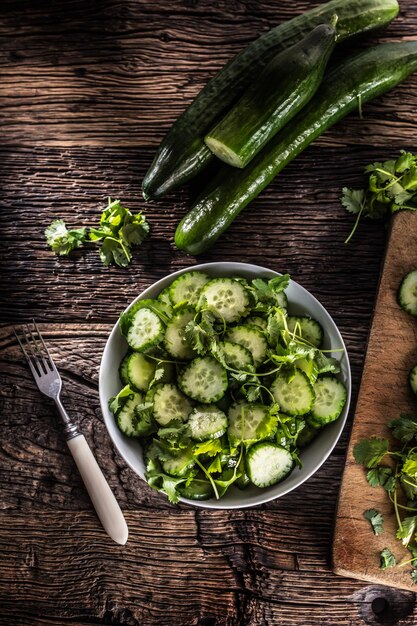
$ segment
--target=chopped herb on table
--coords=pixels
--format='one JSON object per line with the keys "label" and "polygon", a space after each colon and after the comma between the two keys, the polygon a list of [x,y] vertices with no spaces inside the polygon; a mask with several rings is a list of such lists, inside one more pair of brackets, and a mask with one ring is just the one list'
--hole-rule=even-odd
{"label": "chopped herb on table", "polygon": [[[387,492],[394,507],[397,523],[397,532],[396,536],[411,553],[411,559],[398,566],[411,565],[412,569],[411,574],[413,581],[417,583],[417,416],[406,414],[401,414],[400,418],[392,420],[389,424],[393,437],[399,442],[398,449],[390,450],[388,440],[374,437],[359,441],[354,447],[353,452],[356,462],[362,464],[368,469],[367,478],[369,484],[373,487],[382,486]],[[383,527],[382,515],[374,509],[370,509],[364,512],[365,518],[369,520],[375,535],[381,534]],[[381,554],[381,568],[393,567],[396,563],[395,558],[386,547]],[[382,464],[388,457],[396,463],[393,469]],[[398,502],[400,495],[405,495],[406,499],[405,503]]]}
{"label": "chopped herb on table", "polygon": [[394,567],[396,565],[396,561],[395,557],[392,553],[388,548],[385,548],[381,551],[380,556],[380,568],[384,570],[388,568]]}
{"label": "chopped herb on table", "polygon": [[128,209],[122,206],[120,200],[113,200],[109,198],[107,207],[103,210],[98,228],[81,228],[68,230],[64,221],[60,219],[52,222],[45,231],[47,243],[57,255],[67,255],[72,251],[88,243],[100,243],[99,253],[101,261],[107,266],[113,263],[123,268],[130,264],[132,257],[131,247],[140,245],[149,233],[149,226],[144,215],[140,212],[134,214]]}
{"label": "chopped herb on table", "polygon": [[388,160],[384,162],[376,162],[368,165],[365,169],[365,173],[369,175],[367,189],[352,189],[343,187],[341,201],[346,210],[358,216],[354,226],[345,243],[349,242],[355,232],[361,218],[366,217],[376,220],[386,219],[392,214],[400,210],[417,210],[417,155],[402,150],[400,156],[395,160]]}
{"label": "chopped herb on table", "polygon": [[384,522],[382,514],[375,509],[369,509],[364,512],[364,516],[370,523],[373,531],[375,535],[379,535],[383,533],[383,522]]}

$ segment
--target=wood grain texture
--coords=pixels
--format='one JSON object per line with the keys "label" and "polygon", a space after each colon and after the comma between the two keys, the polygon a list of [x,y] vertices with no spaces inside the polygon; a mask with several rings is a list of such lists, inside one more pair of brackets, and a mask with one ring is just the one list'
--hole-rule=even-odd
{"label": "wood grain texture", "polygon": [[[234,54],[263,31],[316,4],[307,0],[279,3],[272,0],[104,0],[53,2],[46,0],[3,0],[0,7],[0,122],[3,130],[0,151],[0,232],[3,252],[0,256],[0,534],[0,624],[22,626],[86,626],[92,624],[127,626],[357,626],[380,624],[371,603],[381,596],[389,602],[388,623],[410,626],[416,622],[415,594],[337,576],[331,571],[330,550],[334,513],[348,438],[348,428],[331,456],[317,474],[293,493],[256,509],[230,512],[197,510],[183,505],[175,507],[151,489],[127,467],[110,442],[99,408],[97,373],[106,338],[120,311],[143,289],[166,274],[196,262],[172,247],[174,228],[211,172],[163,201],[144,205],[139,186],[161,137],[206,81]],[[280,175],[200,261],[250,261],[290,274],[319,298],[333,316],[346,341],[352,366],[355,401],[385,242],[384,226],[363,222],[351,245],[343,246],[353,220],[340,206],[340,190],[344,185],[363,186],[362,169],[368,162],[394,156],[401,147],[416,149],[415,103],[416,77],[411,79],[364,109],[364,120],[354,114],[323,136]],[[40,396],[18,351],[11,327],[36,316],[64,378],[64,403],[80,424],[127,517],[131,537],[125,549],[110,543],[99,525],[64,441],[51,404]],[[53,218],[63,217],[70,226],[94,225],[107,196],[120,197],[133,209],[145,209],[153,232],[128,270],[103,267],[94,248],[58,260],[46,247],[43,231]],[[366,41],[415,38],[417,11],[411,0],[403,0],[400,17],[385,31]]]}
{"label": "wood grain texture", "polygon": [[[336,572],[373,582],[393,585],[406,589],[416,589],[410,577],[410,568],[394,568],[383,571],[379,569],[379,552],[386,546],[397,556],[398,563],[410,559],[410,554],[395,538],[397,524],[393,508],[386,493],[382,488],[376,489],[369,486],[363,467],[356,464],[353,457],[353,447],[360,440],[374,436],[391,438],[387,422],[398,417],[400,413],[416,413],[417,402],[407,384],[408,374],[417,361],[417,320],[403,311],[395,300],[400,278],[417,266],[417,214],[404,212],[395,216],[389,240],[368,346],[361,386],[354,419],[340,495],[334,539],[333,558]],[[385,532],[377,537],[372,537],[369,522],[363,518],[363,512],[370,508],[375,508],[383,513],[385,521]]]}
{"label": "wood grain texture", "polygon": [[[4,0],[1,7],[0,36],[3,42],[0,59],[2,74],[0,120],[2,127],[2,144],[71,146],[76,145],[115,147],[156,147],[172,123],[213,75],[248,43],[271,27],[302,12],[316,4],[306,0],[289,3],[240,1],[200,2],[157,1],[71,0],[56,3],[41,0],[35,4],[30,0]],[[319,139],[321,145],[369,145],[369,134],[372,133],[372,144],[383,147],[391,142],[407,141],[414,128],[414,95],[417,85],[417,77],[411,77],[405,84],[365,108],[366,122],[353,115]],[[417,14],[410,2],[403,2],[400,16],[384,31],[366,39],[367,44],[416,36]]]}

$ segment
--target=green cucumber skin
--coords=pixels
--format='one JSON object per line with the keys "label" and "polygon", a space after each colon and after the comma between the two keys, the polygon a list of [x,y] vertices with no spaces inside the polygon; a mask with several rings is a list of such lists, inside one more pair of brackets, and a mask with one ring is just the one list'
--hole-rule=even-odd
{"label": "green cucumber skin", "polygon": [[342,62],[325,76],[318,92],[309,103],[278,135],[274,141],[269,143],[245,169],[241,170],[224,165],[209,187],[200,197],[178,226],[175,235],[175,245],[191,254],[198,254],[207,250],[227,228],[244,207],[262,191],[278,173],[316,138],[351,111],[358,108],[359,98],[363,103],[387,91],[405,79],[417,69],[417,40],[375,46]]}
{"label": "green cucumber skin", "polygon": [[[259,76],[250,86],[238,102],[205,138],[206,144],[210,147],[208,142],[213,139],[223,145],[239,158],[240,163],[237,167],[245,167],[270,139],[293,118],[312,97],[321,83],[326,66],[336,41],[336,31],[331,25],[323,24],[316,27],[299,42],[275,56]],[[216,154],[221,158],[222,154]]]}
{"label": "green cucumber skin", "polygon": [[317,25],[330,22],[334,14],[338,14],[337,32],[339,41],[386,25],[397,16],[399,8],[397,0],[332,0],[275,27],[252,42],[225,65],[208,83],[174,124],[160,144],[153,162],[145,176],[142,185],[144,199],[158,198],[189,180],[203,170],[212,159],[213,155],[204,143],[204,136],[219,118],[275,55],[296,43]]}

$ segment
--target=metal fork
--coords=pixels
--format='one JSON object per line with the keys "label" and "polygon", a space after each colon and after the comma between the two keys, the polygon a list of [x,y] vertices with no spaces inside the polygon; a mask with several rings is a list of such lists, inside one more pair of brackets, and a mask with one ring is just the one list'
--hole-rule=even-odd
{"label": "metal fork", "polygon": [[128,528],[122,512],[83,435],[67,413],[60,399],[62,380],[35,321],[33,320],[33,329],[28,324],[19,334],[15,328],[14,333],[28,363],[36,384],[41,392],[54,401],[63,422],[67,444],[78,468],[97,514],[105,530],[114,541],[122,545],[126,543],[128,536]]}

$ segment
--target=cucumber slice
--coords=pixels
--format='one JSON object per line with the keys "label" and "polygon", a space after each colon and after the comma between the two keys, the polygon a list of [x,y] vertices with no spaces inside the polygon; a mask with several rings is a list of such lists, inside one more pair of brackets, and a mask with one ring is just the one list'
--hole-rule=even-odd
{"label": "cucumber slice", "polygon": [[197,271],[191,271],[181,275],[173,281],[169,288],[169,293],[170,299],[173,305],[177,305],[184,302],[188,303],[190,305],[196,305],[198,301],[201,291],[205,284],[209,281],[209,277],[204,273]]}
{"label": "cucumber slice", "polygon": [[121,362],[119,366],[119,377],[121,381],[124,385],[128,385],[129,383],[127,368],[129,359],[132,353],[128,352],[124,357]]}
{"label": "cucumber slice", "polygon": [[288,316],[287,321],[288,328],[292,334],[296,330],[296,335],[299,336],[308,343],[318,348],[322,345],[324,333],[323,334],[323,329],[319,323],[315,320],[306,316]]}
{"label": "cucumber slice", "polygon": [[312,384],[314,384],[317,378],[319,370],[315,359],[309,359],[303,358],[295,361],[294,364],[297,368],[303,371],[307,376]]}
{"label": "cucumber slice", "polygon": [[307,376],[303,371],[296,369],[294,377],[289,382],[286,375],[281,373],[278,374],[271,386],[271,390],[277,403],[279,404],[281,410],[289,415],[303,415],[307,413],[311,410],[314,401],[315,395],[312,385]]}
{"label": "cucumber slice", "polygon": [[130,437],[135,437],[140,435],[140,432],[136,429],[137,421],[137,416],[135,410],[137,405],[143,403],[143,395],[139,393],[133,393],[127,400],[116,416],[116,421],[119,428],[124,434]]}
{"label": "cucumber slice", "polygon": [[210,499],[214,495],[212,487],[210,483],[206,480],[195,478],[197,479],[193,479],[189,485],[180,485],[178,489],[183,497],[194,500],[205,500]]}
{"label": "cucumber slice", "polygon": [[156,387],[153,396],[153,400],[154,406],[153,410],[155,419],[160,425],[164,426],[175,420],[186,421],[192,410],[192,406],[190,402],[180,391],[174,384],[161,384]]}
{"label": "cucumber slice", "polygon": [[227,323],[236,322],[248,313],[249,309],[249,294],[243,284],[237,280],[230,278],[220,278],[210,280],[202,289],[199,301],[199,308],[208,308],[218,317]]}
{"label": "cucumber slice", "polygon": [[178,456],[174,456],[164,459],[161,464],[164,472],[173,476],[182,476],[186,474],[195,464],[195,460],[191,449],[188,449],[181,452]]}
{"label": "cucumber slice", "polygon": [[231,445],[235,446],[242,443],[249,445],[256,442],[271,436],[275,433],[277,426],[277,417],[271,414],[268,407],[260,404],[240,402],[232,405],[229,410],[228,415],[229,420],[228,435]]}
{"label": "cucumber slice", "polygon": [[202,441],[219,438],[226,432],[228,424],[226,415],[215,405],[200,405],[194,408],[188,419],[188,426],[191,437],[198,441]]}
{"label": "cucumber slice", "polygon": [[227,389],[228,384],[227,373],[224,367],[216,360],[212,356],[196,357],[189,365],[187,365],[183,370],[178,377],[178,384],[180,388],[186,395],[195,400],[204,404],[208,404],[219,401]]}
{"label": "cucumber slice", "polygon": [[347,397],[347,393],[343,384],[335,378],[328,376],[324,376],[317,380],[314,386],[315,399],[311,409],[311,416],[315,422],[323,426],[335,420],[339,417],[346,402]]}
{"label": "cucumber slice", "polygon": [[409,377],[409,382],[411,389],[416,396],[417,396],[417,364],[410,370]]}
{"label": "cucumber slice", "polygon": [[181,359],[191,359],[195,356],[195,352],[189,344],[185,335],[185,328],[190,321],[194,319],[196,310],[190,307],[186,307],[174,315],[168,323],[165,332],[164,344],[167,351],[174,357]]}
{"label": "cucumber slice", "polygon": [[162,340],[164,332],[163,325],[158,315],[148,308],[145,307],[138,310],[134,315],[127,333],[126,339],[130,347],[140,352],[143,352],[158,344]]}
{"label": "cucumber slice", "polygon": [[242,345],[227,341],[217,343],[223,356],[224,360],[229,367],[236,370],[250,371],[247,368],[253,367],[253,359],[250,351]]}
{"label": "cucumber slice", "polygon": [[307,446],[317,435],[320,429],[307,422],[304,427],[300,432],[297,438],[297,447],[303,448]]}
{"label": "cucumber slice", "polygon": [[153,299],[142,299],[133,304],[128,311],[122,313],[119,320],[119,325],[121,333],[126,337],[135,315],[141,308],[148,308],[156,314],[161,317],[162,321],[166,321],[167,317],[171,317],[172,313],[172,308],[171,304],[168,305],[161,301]]}
{"label": "cucumber slice", "polygon": [[147,391],[150,383],[153,379],[155,374],[155,362],[147,358],[143,354],[134,352],[130,355],[126,364],[128,383],[135,391]]}
{"label": "cucumber slice", "polygon": [[266,332],[267,328],[268,324],[267,325],[267,320],[261,317],[257,316],[251,316],[247,318],[246,323],[250,325],[255,326],[261,330]]}
{"label": "cucumber slice", "polygon": [[403,310],[412,315],[417,317],[417,269],[416,269],[409,272],[403,279],[400,285],[397,296],[398,302]]}
{"label": "cucumber slice", "polygon": [[285,478],[291,471],[293,467],[293,460],[289,451],[282,447],[276,444],[268,442],[261,442],[252,446],[247,453],[246,458],[246,469],[248,476],[254,485],[263,488],[276,484]]}
{"label": "cucumber slice", "polygon": [[245,325],[236,326],[228,331],[226,335],[226,340],[241,345],[249,350],[252,355],[255,366],[256,366],[263,362],[265,359],[267,351],[267,341],[262,331],[255,326],[245,324]]}

